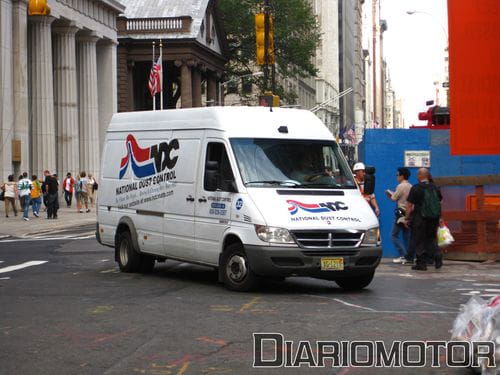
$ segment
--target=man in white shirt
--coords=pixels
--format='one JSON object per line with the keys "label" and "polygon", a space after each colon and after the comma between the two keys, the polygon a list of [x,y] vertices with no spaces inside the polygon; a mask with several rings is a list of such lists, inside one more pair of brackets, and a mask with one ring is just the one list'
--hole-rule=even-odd
{"label": "man in white shirt", "polygon": [[30,201],[31,197],[32,183],[28,176],[27,172],[24,172],[22,176],[23,178],[18,181],[18,192],[20,200],[21,206],[23,209],[23,218],[25,221],[29,221],[28,215],[29,211]]}
{"label": "man in white shirt", "polygon": [[406,168],[398,168],[397,175],[398,185],[395,192],[386,189],[386,195],[392,200],[397,202],[397,207],[395,213],[395,221],[393,225],[391,238],[400,256],[392,261],[395,263],[412,263],[414,256],[412,249],[410,249],[409,230],[405,225],[404,219],[407,208],[407,199],[412,186],[408,181],[411,172]]}

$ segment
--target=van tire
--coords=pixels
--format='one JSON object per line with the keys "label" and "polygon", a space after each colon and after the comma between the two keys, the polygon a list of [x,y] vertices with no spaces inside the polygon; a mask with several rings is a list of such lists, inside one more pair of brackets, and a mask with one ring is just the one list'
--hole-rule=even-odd
{"label": "van tire", "polygon": [[155,257],[143,254],[142,256],[141,254],[141,262],[139,270],[142,273],[149,273],[153,271],[155,264]]}
{"label": "van tire", "polygon": [[370,284],[374,277],[374,271],[370,272],[370,273],[362,275],[339,279],[334,281],[343,289],[351,291],[360,290],[364,288]]}
{"label": "van tire", "polygon": [[117,255],[119,267],[122,272],[130,273],[139,271],[141,264],[142,257],[141,256],[134,247],[132,239],[130,233],[127,231],[123,231],[119,233],[116,245]]}
{"label": "van tire", "polygon": [[227,288],[234,291],[245,292],[255,289],[260,281],[258,276],[253,272],[249,266],[247,257],[242,244],[240,243],[231,243],[225,250],[221,257],[220,267],[221,267],[222,280]]}

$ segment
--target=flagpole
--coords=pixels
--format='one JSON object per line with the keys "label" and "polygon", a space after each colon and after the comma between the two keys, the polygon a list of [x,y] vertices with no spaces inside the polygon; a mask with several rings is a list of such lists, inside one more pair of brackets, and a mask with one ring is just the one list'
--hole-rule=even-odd
{"label": "flagpole", "polygon": [[160,45],[159,43],[160,49],[160,62],[161,66],[160,83],[160,89],[161,87],[160,94],[160,109],[163,110],[163,65],[162,54],[163,46],[161,38],[160,40]]}
{"label": "flagpole", "polygon": [[[152,42],[153,50],[153,59],[152,57],[153,66],[154,68],[155,60],[155,41]],[[157,110],[156,109],[156,95],[157,94],[153,95],[153,111]]]}

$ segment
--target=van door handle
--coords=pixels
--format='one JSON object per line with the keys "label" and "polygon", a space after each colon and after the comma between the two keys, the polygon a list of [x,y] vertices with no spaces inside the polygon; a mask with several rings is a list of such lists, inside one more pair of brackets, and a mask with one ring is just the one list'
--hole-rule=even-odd
{"label": "van door handle", "polygon": [[186,201],[193,202],[195,201],[195,198],[191,196],[188,196],[186,199]]}
{"label": "van door handle", "polygon": [[207,199],[205,198],[200,198],[197,200],[201,203],[206,203],[207,201]]}

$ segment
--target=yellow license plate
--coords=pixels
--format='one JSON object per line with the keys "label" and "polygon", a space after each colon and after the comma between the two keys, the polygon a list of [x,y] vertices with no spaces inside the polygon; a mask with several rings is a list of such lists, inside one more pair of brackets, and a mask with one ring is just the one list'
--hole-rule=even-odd
{"label": "yellow license plate", "polygon": [[321,270],[324,271],[340,271],[344,270],[344,259],[342,258],[321,258]]}

